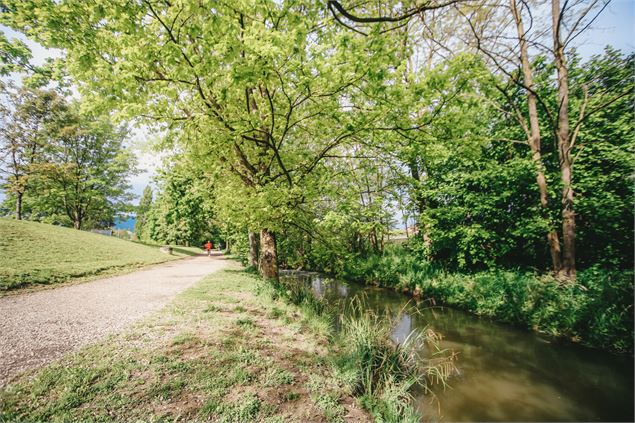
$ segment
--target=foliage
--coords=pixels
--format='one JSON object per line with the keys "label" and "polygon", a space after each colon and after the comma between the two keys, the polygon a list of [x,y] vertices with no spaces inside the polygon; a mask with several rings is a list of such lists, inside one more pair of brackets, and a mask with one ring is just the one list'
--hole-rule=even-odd
{"label": "foliage", "polygon": [[49,143],[54,126],[62,119],[66,109],[66,105],[63,99],[54,91],[27,88],[23,87],[17,88],[0,82],[0,175],[3,189],[11,195],[15,196],[16,205],[15,210],[17,219],[22,219],[22,201],[31,194],[32,187],[38,170],[38,166],[46,161],[44,157],[45,150]]}
{"label": "foliage", "polygon": [[31,215],[64,215],[76,229],[80,229],[85,225],[89,227],[108,227],[113,224],[116,212],[128,210],[128,204],[132,198],[128,191],[130,187],[127,177],[135,173],[136,160],[134,155],[124,147],[126,128],[116,127],[106,118],[77,115],[70,118],[45,148],[44,161],[37,166],[39,189],[39,200],[31,205]]}
{"label": "foliage", "polygon": [[144,245],[115,238],[36,222],[18,221],[0,218],[0,254],[3,258],[0,265],[0,292],[40,284],[45,285],[74,280],[96,275],[123,271],[141,266],[178,258],[192,253],[176,249],[172,256],[159,252],[158,247]]}
{"label": "foliage", "polygon": [[10,77],[19,75],[22,82],[25,87],[36,88],[42,88],[50,84],[54,81],[59,83],[58,85],[62,87],[62,75],[60,62],[49,58],[46,59],[44,64],[37,66],[32,63],[33,53],[26,43],[17,38],[9,38],[4,34],[4,29],[0,29],[0,77]]}
{"label": "foliage", "polygon": [[562,283],[547,275],[539,275],[533,272],[490,269],[486,271],[467,273],[450,272],[423,260],[411,251],[401,248],[394,248],[384,255],[353,259],[349,262],[343,275],[349,278],[416,293],[424,298],[430,298],[441,303],[522,327],[546,333],[556,337],[564,337],[597,348],[603,348],[619,352],[633,352],[633,271],[607,270],[597,266],[580,271],[578,284]]}
{"label": "foliage", "polygon": [[82,113],[77,102],[69,103],[56,92],[22,87],[18,89],[7,88],[4,92],[4,101],[2,107],[3,123],[0,129],[0,168],[8,202],[16,209],[16,218],[26,217],[30,219],[73,226],[77,229],[83,228],[108,227],[113,223],[116,213],[127,210],[127,203],[131,199],[127,177],[135,172],[135,157],[124,148],[125,128],[113,125],[108,117]]}
{"label": "foliage", "polygon": [[[241,211],[231,223],[237,226],[275,231],[296,214],[298,206],[319,195],[324,173],[321,163],[342,150],[371,122],[375,113],[360,113],[344,106],[346,99],[364,98],[363,90],[375,83],[383,84],[384,62],[391,63],[393,49],[386,36],[368,38],[351,35],[326,16],[319,3],[244,0],[215,6],[212,13],[196,0],[178,4],[148,2],[119,4],[101,0],[90,4],[77,0],[58,2],[38,0],[25,7],[19,2],[6,2],[12,13],[2,18],[48,45],[66,49],[69,70],[83,85],[83,92],[96,108],[115,109],[130,118],[145,117],[149,123],[168,130],[167,142],[197,156],[200,164],[212,167],[223,175],[226,188],[217,200],[232,204]],[[374,58],[372,67],[360,64],[370,57]],[[36,14],[38,23],[32,26]]]}
{"label": "foliage", "polygon": [[[635,107],[635,98],[633,94],[635,54],[625,55],[611,48],[607,48],[604,54],[595,56],[579,69],[575,77],[590,87],[597,96],[611,97],[615,100],[589,116],[579,135],[580,147],[574,165],[578,176],[574,181],[577,198],[578,227],[577,237],[582,248],[577,251],[581,266],[591,266],[595,264],[625,268],[633,268],[634,218],[632,205],[635,194],[633,179],[635,139],[635,120],[632,112]],[[621,90],[629,94],[617,98]]]}
{"label": "foliage", "polygon": [[[430,242],[430,259],[441,261],[444,265],[464,270],[482,269],[496,266],[547,269],[550,263],[546,234],[560,218],[559,198],[562,187],[559,182],[560,167],[557,150],[546,135],[542,147],[542,155],[550,188],[549,195],[551,207],[545,215],[541,212],[533,162],[529,150],[521,141],[523,134],[511,119],[494,108],[463,105],[458,109],[464,113],[479,113],[479,117],[467,115],[470,121],[481,123],[486,132],[461,127],[456,135],[448,129],[456,126],[449,122],[441,122],[431,131],[437,137],[430,152],[417,154],[424,164],[425,178],[411,183],[422,205],[419,219],[420,231]],[[571,105],[578,111],[587,99],[583,86],[591,98],[586,105],[587,117],[579,132],[574,157],[574,180],[576,211],[578,252],[580,268],[598,263],[623,268],[632,268],[633,220],[632,202],[634,197],[632,178],[634,135],[633,113],[634,55],[626,55],[609,48],[604,54],[582,63],[576,55],[570,57],[571,85],[579,88],[571,92]],[[537,58],[536,69],[537,83],[544,97],[556,97],[552,69]],[[509,96],[522,105],[522,93],[512,90]],[[488,93],[488,102],[496,102],[496,94]],[[487,91],[489,82],[484,81],[479,89]],[[461,132],[468,136],[457,143]],[[461,118],[448,115],[457,123]],[[547,126],[542,132],[549,134]],[[598,248],[585,248],[591,244]],[[597,106],[608,101],[607,106]]]}
{"label": "foliage", "polygon": [[186,162],[181,162],[163,170],[158,177],[158,194],[143,215],[143,222],[142,238],[162,243],[186,245],[201,245],[207,240],[212,239],[217,232],[214,222],[212,188],[206,177]]}
{"label": "foliage", "polygon": [[136,210],[136,218],[134,230],[137,239],[142,239],[146,238],[144,232],[145,227],[147,222],[147,215],[150,209],[153,202],[153,193],[152,189],[149,185],[145,187]]}
{"label": "foliage", "polygon": [[21,71],[28,67],[32,54],[30,50],[26,44],[20,40],[16,39],[9,40],[4,33],[0,33],[0,76],[5,76],[16,71]]}

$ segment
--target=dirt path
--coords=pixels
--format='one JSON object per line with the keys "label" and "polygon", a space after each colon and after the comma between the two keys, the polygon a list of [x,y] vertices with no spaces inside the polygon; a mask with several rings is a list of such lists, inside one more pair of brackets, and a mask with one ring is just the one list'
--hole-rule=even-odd
{"label": "dirt path", "polygon": [[13,295],[0,298],[0,387],[4,386],[19,372],[46,364],[68,352],[94,342],[120,330],[166,304],[180,292],[189,287],[206,275],[226,267],[227,263],[222,257],[199,256],[181,260],[173,261],[129,274],[102,279],[82,284],[20,295]]}

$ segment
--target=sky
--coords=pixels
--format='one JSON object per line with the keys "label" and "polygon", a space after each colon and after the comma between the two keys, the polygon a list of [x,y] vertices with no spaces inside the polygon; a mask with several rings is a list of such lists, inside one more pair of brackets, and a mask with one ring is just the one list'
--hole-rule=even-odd
{"label": "sky", "polygon": [[[595,54],[601,54],[607,44],[625,52],[631,52],[635,50],[635,0],[613,0],[610,4],[598,18],[589,30],[577,40],[576,47],[583,58],[587,58]],[[144,145],[148,143],[146,132],[138,129],[135,133],[131,147],[138,158],[140,173],[130,178],[133,193],[137,195],[136,204],[143,190],[151,181],[161,164],[161,160],[158,154],[148,152]],[[33,52],[33,64],[42,64],[47,57],[57,57],[61,55],[59,51],[47,49],[27,39],[22,35],[0,24],[0,30],[9,38],[19,38],[26,42]],[[5,196],[0,191],[0,201]]]}

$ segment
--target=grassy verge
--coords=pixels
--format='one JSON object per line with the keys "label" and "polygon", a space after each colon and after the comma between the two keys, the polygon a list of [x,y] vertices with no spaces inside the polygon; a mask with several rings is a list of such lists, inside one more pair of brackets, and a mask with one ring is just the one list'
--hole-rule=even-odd
{"label": "grassy verge", "polygon": [[309,287],[286,281],[270,281],[265,287],[273,298],[281,298],[301,308],[306,316],[310,316],[311,320],[320,323],[320,327],[329,334],[333,345],[331,349],[330,360],[334,378],[356,396],[364,408],[379,422],[420,422],[422,418],[413,407],[411,391],[416,387],[428,392],[432,383],[444,383],[456,370],[453,360],[454,356],[450,352],[439,350],[437,343],[438,335],[430,330],[412,332],[405,342],[398,344],[392,341],[391,334],[402,315],[374,313],[361,299],[343,306],[350,309],[333,308],[314,296]]}
{"label": "grassy verge", "polygon": [[285,422],[370,421],[369,417],[355,402],[348,387],[334,376],[329,359],[330,329],[324,320],[280,299],[274,299],[256,278],[237,270],[228,270],[211,275],[177,297],[171,305],[121,334],[84,349],[45,368],[27,373],[0,392],[0,421],[162,421]]}
{"label": "grassy verge", "polygon": [[173,256],[161,253],[158,246],[149,246],[102,235],[40,223],[0,218],[0,295],[7,291],[28,287],[57,284],[73,280],[84,280],[103,275],[121,273],[147,265],[159,263],[191,255],[198,249],[194,248],[176,247]]}
{"label": "grassy verge", "polygon": [[394,248],[383,255],[351,260],[346,266],[342,276],[349,279],[414,293],[441,303],[522,327],[579,342],[589,346],[619,352],[633,352],[633,272],[598,268],[591,268],[579,271],[576,284],[562,283],[549,276],[523,271],[495,270],[466,273],[445,271],[401,248]]}

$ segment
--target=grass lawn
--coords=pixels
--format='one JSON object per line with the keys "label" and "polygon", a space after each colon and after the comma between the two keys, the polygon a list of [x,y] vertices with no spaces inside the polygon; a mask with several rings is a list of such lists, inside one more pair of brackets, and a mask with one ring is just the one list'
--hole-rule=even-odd
{"label": "grass lawn", "polygon": [[194,254],[201,249],[177,247],[172,256],[159,252],[159,246],[150,246],[92,233],[40,223],[0,218],[0,295],[8,290],[35,285],[46,285],[108,273],[115,273],[149,264],[158,263]]}
{"label": "grass lawn", "polygon": [[139,421],[308,422],[371,421],[334,375],[327,358],[329,338],[319,319],[308,318],[295,306],[271,299],[270,295],[260,292],[261,282],[236,268],[213,274],[178,296],[172,304],[124,332],[71,355],[43,369],[28,372],[0,392],[0,421]]}

